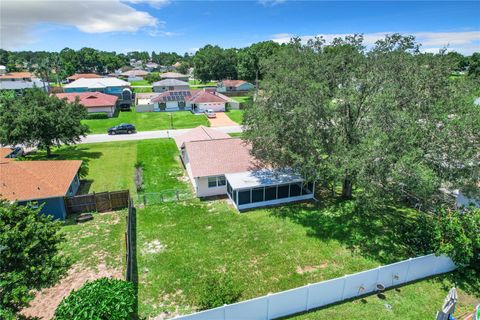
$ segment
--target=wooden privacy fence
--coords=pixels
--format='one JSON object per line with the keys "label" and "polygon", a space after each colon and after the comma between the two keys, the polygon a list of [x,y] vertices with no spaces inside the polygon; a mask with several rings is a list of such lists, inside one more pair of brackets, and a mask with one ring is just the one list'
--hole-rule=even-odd
{"label": "wooden privacy fence", "polygon": [[65,206],[68,213],[75,213],[90,212],[94,211],[99,212],[103,212],[127,208],[129,201],[130,197],[129,190],[120,190],[122,191],[105,192],[95,193],[75,196],[73,197],[65,197]]}

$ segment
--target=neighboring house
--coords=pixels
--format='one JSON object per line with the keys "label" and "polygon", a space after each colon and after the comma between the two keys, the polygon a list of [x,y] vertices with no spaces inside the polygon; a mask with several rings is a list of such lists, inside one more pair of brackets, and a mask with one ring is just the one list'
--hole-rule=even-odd
{"label": "neighboring house", "polygon": [[181,63],[179,62],[177,62],[171,66],[175,69],[176,69],[181,67]]}
{"label": "neighboring house", "polygon": [[163,79],[174,79],[182,81],[188,82],[188,75],[180,74],[182,73],[171,72],[167,72],[162,74],[159,76]]}
{"label": "neighboring house", "polygon": [[2,75],[6,74],[6,66],[2,65],[0,65],[0,75]]}
{"label": "neighboring house", "polygon": [[199,126],[195,128],[175,137],[174,139],[178,149],[181,150],[184,148],[184,143],[188,142],[197,141],[209,140],[224,139],[231,138],[228,134],[218,130],[203,126]]}
{"label": "neighboring house", "polygon": [[238,210],[248,209],[262,206],[273,205],[295,201],[310,199],[314,198],[314,183],[308,183],[290,170],[274,170],[265,168],[251,153],[251,146],[242,140],[234,138],[226,138],[184,142],[181,151],[181,157],[192,184],[198,197],[206,197],[222,195],[227,195]]}
{"label": "neighboring house", "polygon": [[158,64],[153,62],[150,62],[145,65],[145,69],[150,72],[154,71],[155,69],[159,68],[159,65]]}
{"label": "neighboring house", "polygon": [[89,113],[107,113],[108,117],[112,117],[115,112],[117,103],[118,97],[114,95],[110,95],[99,92],[83,92],[79,93],[61,93],[55,94],[58,98],[63,99],[67,99],[68,102],[74,102],[77,97],[78,97],[80,103],[86,108]]}
{"label": "neighboring house", "polygon": [[254,89],[254,85],[250,83],[243,80],[223,80],[217,84],[217,91],[225,93],[226,92],[244,92],[249,91]]}
{"label": "neighboring house", "polygon": [[74,196],[77,192],[80,186],[79,171],[82,161],[77,160],[33,161],[6,161],[0,158],[0,197],[9,201],[18,203],[22,205],[30,205],[36,207],[42,206],[40,213],[52,215],[54,218],[64,220],[67,214],[64,197],[69,196]]}
{"label": "neighboring house", "polygon": [[149,74],[149,72],[147,71],[136,69],[132,70],[126,71],[122,73],[121,72],[121,76],[126,77],[128,81],[138,81],[143,80],[145,76]]}
{"label": "neighboring house", "polygon": [[201,113],[209,109],[211,109],[217,112],[225,111],[225,106],[228,101],[220,97],[213,93],[207,92],[203,90],[187,90],[183,91],[167,91],[159,94],[151,99],[150,103],[153,104],[153,111],[182,111],[187,110],[196,113]]}
{"label": "neighboring house", "polygon": [[67,80],[69,83],[82,78],[91,79],[101,78],[103,77],[99,75],[94,73],[77,73],[79,74],[74,74],[71,76],[67,77]]}
{"label": "neighboring house", "polygon": [[133,95],[130,89],[130,83],[120,79],[113,77],[108,77],[104,78],[82,78],[74,81],[68,84],[63,87],[66,93],[93,92],[99,92],[103,93],[117,96],[119,99],[118,103],[121,108],[124,104],[128,106],[132,103]]}
{"label": "neighboring house", "polygon": [[190,88],[188,83],[186,82],[175,79],[163,79],[165,80],[158,81],[152,84],[153,90],[155,92],[159,92],[159,93],[167,91],[189,90]]}
{"label": "neighboring house", "polygon": [[0,160],[13,159],[22,155],[23,155],[23,149],[20,147],[12,148],[0,147]]}
{"label": "neighboring house", "polygon": [[42,81],[42,80],[35,77],[29,72],[11,72],[0,75],[0,90],[20,90],[32,88],[37,88],[48,91],[48,83]]}

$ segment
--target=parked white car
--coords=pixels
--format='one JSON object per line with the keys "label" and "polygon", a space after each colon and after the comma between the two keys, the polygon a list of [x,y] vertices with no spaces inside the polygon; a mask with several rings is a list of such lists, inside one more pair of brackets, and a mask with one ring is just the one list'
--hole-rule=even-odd
{"label": "parked white car", "polygon": [[205,112],[206,116],[209,118],[216,118],[216,113],[211,109],[207,109]]}

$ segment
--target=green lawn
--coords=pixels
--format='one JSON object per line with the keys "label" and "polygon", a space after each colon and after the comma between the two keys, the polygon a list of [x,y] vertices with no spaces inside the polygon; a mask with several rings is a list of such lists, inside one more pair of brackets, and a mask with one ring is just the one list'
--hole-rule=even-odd
{"label": "green lawn", "polygon": [[243,118],[244,110],[232,109],[234,110],[229,110],[229,111],[225,113],[231,120],[238,123],[238,124],[242,124],[243,120]]}
{"label": "green lawn", "polygon": [[152,87],[135,87],[133,88],[132,88],[134,93],[148,93],[153,92],[153,91]]}
{"label": "green lawn", "polygon": [[130,123],[134,125],[138,131],[148,131],[157,130],[172,129],[172,120],[174,129],[187,128],[193,128],[201,125],[208,126],[209,123],[205,115],[195,115],[189,112],[174,112],[170,113],[164,112],[150,112],[138,113],[134,111],[128,112],[119,112],[118,116],[107,119],[99,119],[83,120],[82,123],[86,124],[90,129],[92,134],[103,133],[107,133],[108,128],[112,127],[121,123]]}
{"label": "green lawn", "polygon": [[190,86],[216,86],[217,82],[215,81],[206,82],[202,82],[199,80],[189,80],[188,82]]}
{"label": "green lawn", "polygon": [[252,101],[252,97],[250,96],[239,96],[235,97],[230,97],[234,100],[243,104],[248,103]]}
{"label": "green lawn", "polygon": [[234,133],[227,133],[232,137],[237,138],[241,138],[243,136],[243,132],[236,132]]}
{"label": "green lawn", "polygon": [[130,82],[131,86],[149,86],[150,84],[151,83],[146,80],[137,80],[139,81],[134,81]]}
{"label": "green lawn", "polygon": [[[409,242],[421,220],[414,210],[392,208],[385,212],[360,212],[352,203],[335,199],[312,203],[292,204],[274,208],[258,209],[239,214],[223,200],[209,201],[188,200],[147,206],[138,210],[137,222],[139,291],[139,312],[142,317],[156,316],[163,312],[170,313],[175,312],[186,313],[194,311],[198,296],[196,290],[204,278],[213,273],[228,272],[242,289],[242,300],[307,284],[353,273],[422,254],[412,250]],[[452,284],[448,277],[442,276],[432,280],[421,281],[386,293],[387,301],[395,306],[394,314],[396,318],[422,319],[428,315],[433,317],[435,309],[440,307],[446,294]],[[188,182],[167,177],[179,177],[180,164],[171,158],[175,148],[172,141],[172,147],[163,146],[162,165],[155,160],[156,154],[146,158],[152,169],[144,172],[146,180],[153,179],[145,189],[161,190],[155,183],[161,183],[168,188],[189,188]],[[365,304],[359,300],[335,306],[340,314],[338,320],[355,313],[351,305],[355,304],[365,319],[373,319],[378,315],[388,317],[390,313],[380,310],[384,304],[375,297],[370,297]],[[333,310],[325,309],[306,315],[302,315],[303,319],[319,319],[337,315]],[[460,294],[467,299],[465,304],[472,308],[475,300],[460,290]],[[144,145],[145,149],[159,151],[161,147]]]}
{"label": "green lawn", "polygon": [[94,214],[94,219],[80,224],[75,223],[75,214],[65,221],[65,224],[60,231],[65,234],[66,240],[61,246],[61,250],[70,260],[73,264],[82,266],[84,268],[96,269],[99,265],[103,264],[119,273],[123,274],[125,267],[125,244],[124,236],[126,225],[126,210],[113,212]]}

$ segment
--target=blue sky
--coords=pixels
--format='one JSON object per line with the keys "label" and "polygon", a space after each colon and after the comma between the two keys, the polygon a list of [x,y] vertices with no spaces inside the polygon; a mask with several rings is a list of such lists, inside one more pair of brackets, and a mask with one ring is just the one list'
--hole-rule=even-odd
{"label": "blue sky", "polygon": [[337,35],[364,33],[367,44],[371,44],[386,33],[398,32],[417,36],[425,51],[435,51],[448,44],[450,49],[467,54],[480,50],[480,1],[459,2],[435,1],[422,2],[414,1],[375,1],[371,2],[355,1],[342,1],[336,2],[279,0],[221,1],[139,0],[2,0],[0,46],[5,49],[22,50],[60,50],[65,47],[77,49],[86,46],[109,51],[126,52],[134,50],[192,52],[207,44],[217,44],[223,47],[243,47],[255,42],[267,40],[285,42],[292,36],[299,36],[306,40],[317,35],[324,35],[328,40]]}

